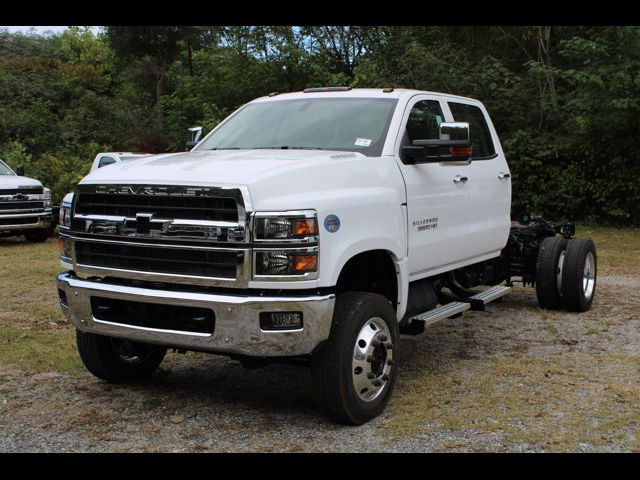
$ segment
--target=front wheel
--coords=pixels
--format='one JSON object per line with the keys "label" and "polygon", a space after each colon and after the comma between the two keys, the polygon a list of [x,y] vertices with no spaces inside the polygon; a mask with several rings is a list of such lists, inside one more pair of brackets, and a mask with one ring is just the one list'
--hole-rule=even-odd
{"label": "front wheel", "polygon": [[398,368],[398,355],[397,348],[399,335],[398,324],[395,313],[388,300],[381,295],[364,292],[346,292],[337,298],[329,340],[320,351],[312,356],[312,372],[315,397],[319,406],[330,418],[341,423],[357,425],[362,424],[376,417],[382,413],[390,397],[396,380]]}
{"label": "front wheel", "polygon": [[113,382],[125,382],[137,380],[151,375],[161,363],[166,353],[166,348],[154,345],[135,342],[83,332],[76,330],[76,336],[78,351],[85,367],[96,377]]}
{"label": "front wheel", "polygon": [[30,230],[25,230],[25,236],[26,240],[32,243],[38,243],[45,242],[49,237],[50,233],[50,229],[34,229]]}

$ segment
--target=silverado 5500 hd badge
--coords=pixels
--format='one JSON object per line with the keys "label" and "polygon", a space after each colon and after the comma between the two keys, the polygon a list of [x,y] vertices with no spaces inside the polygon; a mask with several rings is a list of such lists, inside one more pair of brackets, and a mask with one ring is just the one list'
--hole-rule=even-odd
{"label": "silverado 5500 hd badge", "polygon": [[438,224],[438,217],[428,218],[419,220],[415,220],[411,223],[415,228],[416,226],[418,231],[428,230],[437,228]]}

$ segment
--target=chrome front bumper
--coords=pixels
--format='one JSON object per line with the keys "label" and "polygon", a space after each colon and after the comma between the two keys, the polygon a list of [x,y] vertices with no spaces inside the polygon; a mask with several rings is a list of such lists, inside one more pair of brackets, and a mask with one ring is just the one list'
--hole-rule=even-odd
{"label": "chrome front bumper", "polygon": [[[21,214],[0,215],[0,220],[6,220],[8,224],[0,224],[0,231],[9,231],[35,229],[42,229],[49,228],[52,224],[53,219],[51,210],[37,213]],[[35,223],[23,224],[11,224],[11,219],[22,219],[25,218],[33,218]]]}
{"label": "chrome front bumper", "polygon": [[[111,284],[100,281],[80,279],[69,272],[59,274],[57,278],[58,289],[65,293],[66,302],[61,298],[60,303],[65,315],[80,331],[179,348],[206,351],[214,353],[233,354],[262,357],[292,356],[309,354],[321,342],[329,337],[335,299],[334,294],[302,297],[288,296],[270,297],[199,293],[180,291],[158,290]],[[94,318],[91,308],[91,296],[169,305],[198,307],[212,309],[215,315],[215,328],[213,334],[197,333],[141,327],[103,321]],[[265,331],[260,328],[259,315],[261,311],[303,312],[303,328],[298,330],[281,331]]]}

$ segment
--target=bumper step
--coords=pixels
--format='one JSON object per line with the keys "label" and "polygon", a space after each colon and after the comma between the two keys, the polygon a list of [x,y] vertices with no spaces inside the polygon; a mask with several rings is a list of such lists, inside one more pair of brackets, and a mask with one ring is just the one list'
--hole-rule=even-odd
{"label": "bumper step", "polygon": [[413,317],[411,317],[411,321],[423,321],[426,327],[427,326],[437,322],[461,313],[462,312],[469,309],[471,305],[465,302],[452,302],[420,314]]}

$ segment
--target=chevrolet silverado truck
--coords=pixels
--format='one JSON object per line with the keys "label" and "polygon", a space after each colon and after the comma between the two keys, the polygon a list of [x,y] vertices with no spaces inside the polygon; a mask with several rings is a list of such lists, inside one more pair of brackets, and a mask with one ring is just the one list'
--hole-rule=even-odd
{"label": "chevrolet silverado truck", "polygon": [[439,93],[400,89],[359,89],[332,87],[281,94],[273,93],[242,106],[206,136],[189,152],[152,156],[94,171],[80,182],[76,191],[66,196],[61,211],[61,264],[66,271],[57,277],[60,306],[77,330],[77,346],[83,363],[92,374],[109,381],[132,381],[153,373],[168,350],[208,352],[232,357],[251,367],[274,360],[309,364],[318,406],[334,421],[359,425],[381,414],[390,397],[399,372],[400,333],[418,335],[435,322],[460,315],[467,309],[479,310],[508,293],[514,282],[534,286],[541,307],[582,312],[591,307],[596,285],[596,251],[592,240],[574,238],[575,227],[525,215],[511,221],[511,176],[497,133],[483,104],[473,99]]}
{"label": "chevrolet silverado truck", "polygon": [[0,237],[23,235],[30,242],[45,242],[52,232],[56,224],[52,204],[51,191],[45,187],[37,180],[17,174],[5,163],[0,159]]}

